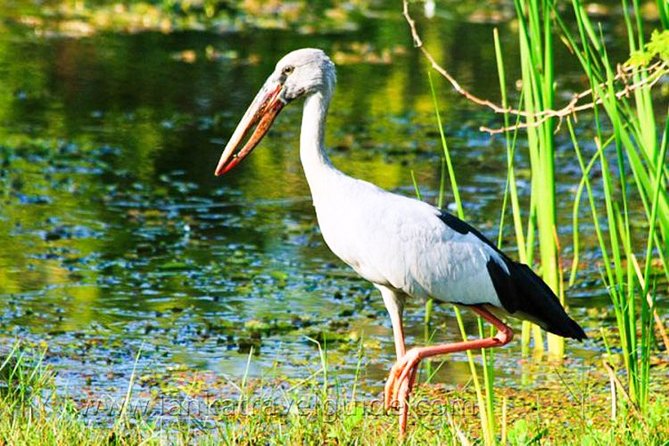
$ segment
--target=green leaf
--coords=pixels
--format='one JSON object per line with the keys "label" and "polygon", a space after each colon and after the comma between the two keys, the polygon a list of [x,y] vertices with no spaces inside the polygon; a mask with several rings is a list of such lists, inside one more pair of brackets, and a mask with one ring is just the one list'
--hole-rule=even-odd
{"label": "green leaf", "polygon": [[653,58],[653,55],[647,52],[643,51],[634,51],[626,63],[626,65],[638,67],[646,66],[650,63]]}
{"label": "green leaf", "polygon": [[626,63],[626,65],[637,66],[648,66],[653,59],[658,58],[665,62],[669,62],[669,30],[654,30],[651,35],[650,41],[644,46],[644,50],[634,51]]}
{"label": "green leaf", "polygon": [[669,61],[669,30],[664,30],[660,32],[659,30],[654,30],[651,35],[650,41],[645,45],[646,51],[650,53],[654,56],[659,57],[663,61]]}

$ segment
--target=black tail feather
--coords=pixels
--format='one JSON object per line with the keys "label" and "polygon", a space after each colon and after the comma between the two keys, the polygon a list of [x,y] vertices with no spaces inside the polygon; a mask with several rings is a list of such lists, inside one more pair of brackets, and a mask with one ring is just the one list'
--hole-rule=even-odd
{"label": "black tail feather", "polygon": [[505,310],[511,314],[532,321],[551,333],[567,338],[582,340],[588,338],[578,323],[569,317],[551,288],[526,265],[512,261],[507,258],[503,258],[510,274],[506,273],[496,260],[490,259],[487,266],[496,291]]}

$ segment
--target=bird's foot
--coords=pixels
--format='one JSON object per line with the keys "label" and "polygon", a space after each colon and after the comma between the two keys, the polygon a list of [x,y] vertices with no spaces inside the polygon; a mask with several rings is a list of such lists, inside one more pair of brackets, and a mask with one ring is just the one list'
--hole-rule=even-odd
{"label": "bird's foot", "polygon": [[406,402],[415,382],[417,374],[418,366],[421,360],[420,349],[410,349],[403,357],[398,360],[392,368],[385,386],[384,401],[386,410],[392,407],[396,407],[400,404]]}
{"label": "bird's foot", "polygon": [[392,368],[385,386],[384,401],[384,405],[386,409],[395,408],[399,408],[399,417],[400,437],[405,435],[408,417],[408,400],[416,379],[418,367],[421,359],[418,349],[412,349],[396,362]]}

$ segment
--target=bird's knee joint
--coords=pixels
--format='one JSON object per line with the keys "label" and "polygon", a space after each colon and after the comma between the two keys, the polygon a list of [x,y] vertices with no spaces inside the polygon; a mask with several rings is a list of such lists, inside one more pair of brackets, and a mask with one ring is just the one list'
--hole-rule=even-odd
{"label": "bird's knee joint", "polygon": [[406,363],[416,363],[414,362],[419,361],[422,359],[421,352],[419,348],[414,347],[407,351],[404,356],[404,359]]}
{"label": "bird's knee joint", "polygon": [[508,327],[504,327],[506,328],[499,330],[495,336],[495,340],[496,338],[500,343],[500,345],[504,345],[510,342],[513,338],[514,333],[512,329]]}

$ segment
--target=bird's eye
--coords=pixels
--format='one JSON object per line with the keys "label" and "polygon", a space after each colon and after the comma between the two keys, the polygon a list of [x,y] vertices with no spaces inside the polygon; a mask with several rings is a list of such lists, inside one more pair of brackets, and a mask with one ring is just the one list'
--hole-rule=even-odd
{"label": "bird's eye", "polygon": [[283,68],[282,73],[282,74],[286,75],[290,75],[294,70],[294,66],[287,66]]}

